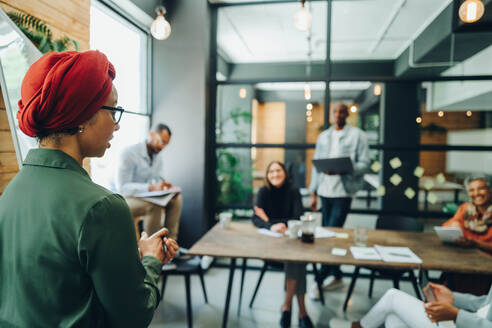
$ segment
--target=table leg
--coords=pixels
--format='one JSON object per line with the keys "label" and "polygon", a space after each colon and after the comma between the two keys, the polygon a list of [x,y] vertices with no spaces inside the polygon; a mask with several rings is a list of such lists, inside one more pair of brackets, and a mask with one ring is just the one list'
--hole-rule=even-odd
{"label": "table leg", "polygon": [[231,258],[230,268],[228,286],[226,294],[226,299],[223,317],[222,327],[225,328],[227,327],[228,316],[230,301],[231,294],[233,281],[235,268],[236,266],[236,258]]}
{"label": "table leg", "polygon": [[240,288],[239,299],[238,303],[238,307],[237,316],[239,317],[240,315],[242,300],[243,287],[244,283],[245,274],[246,270],[247,260],[246,258],[243,258],[242,267],[241,281]]}

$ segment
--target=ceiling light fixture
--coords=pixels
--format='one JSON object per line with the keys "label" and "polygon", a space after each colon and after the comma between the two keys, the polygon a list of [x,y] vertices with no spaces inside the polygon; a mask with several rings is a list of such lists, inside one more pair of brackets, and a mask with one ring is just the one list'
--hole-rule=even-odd
{"label": "ceiling light fixture", "polygon": [[308,110],[312,110],[313,108],[313,107],[312,103],[308,103],[306,106],[307,111]]}
{"label": "ceiling light fixture", "polygon": [[416,119],[416,123],[420,124],[422,122],[422,118],[421,117],[417,117]]}
{"label": "ceiling light fixture", "polygon": [[306,32],[311,29],[312,23],[312,16],[310,12],[305,8],[304,3],[305,5],[305,0],[300,0],[301,4],[301,9],[295,14],[294,19],[294,24],[295,26],[299,31]]}
{"label": "ceiling light fixture", "polygon": [[164,6],[159,6],[155,9],[157,16],[151,26],[151,33],[154,38],[158,40],[164,40],[168,38],[170,36],[171,32],[171,26],[169,22],[165,19],[164,15],[166,12],[166,10]]}
{"label": "ceiling light fixture", "polygon": [[239,97],[243,99],[246,98],[247,94],[247,92],[246,88],[240,88],[239,93]]}
{"label": "ceiling light fixture", "polygon": [[467,117],[471,117],[472,115],[472,111],[467,111],[466,114]]}
{"label": "ceiling light fixture", "polygon": [[443,111],[439,111],[438,114],[439,117],[443,117],[444,116],[444,112]]}
{"label": "ceiling light fixture", "polygon": [[462,21],[466,23],[473,23],[481,19],[484,13],[485,8],[483,2],[480,0],[465,0],[459,8],[459,16]]}
{"label": "ceiling light fixture", "polygon": [[350,108],[350,110],[352,113],[356,113],[358,109],[356,105],[352,105]]}

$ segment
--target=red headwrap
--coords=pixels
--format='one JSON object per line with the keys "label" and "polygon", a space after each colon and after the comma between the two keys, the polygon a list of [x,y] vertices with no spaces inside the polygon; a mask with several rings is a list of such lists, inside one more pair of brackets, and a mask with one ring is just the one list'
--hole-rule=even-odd
{"label": "red headwrap", "polygon": [[19,109],[17,115],[20,129],[28,136],[35,137],[38,133],[49,134],[68,129],[74,128],[90,119],[101,107],[107,99],[112,89],[112,81],[115,77],[115,69],[104,54],[98,51],[87,51],[83,52],[68,51],[64,52],[52,52],[43,56],[30,67],[24,78],[21,89],[21,98],[18,103]]}

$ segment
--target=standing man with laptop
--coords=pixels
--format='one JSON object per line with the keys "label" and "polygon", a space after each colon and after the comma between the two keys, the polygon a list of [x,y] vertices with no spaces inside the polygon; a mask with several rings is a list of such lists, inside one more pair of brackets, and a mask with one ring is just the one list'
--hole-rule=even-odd
{"label": "standing man with laptop", "polygon": [[[130,208],[135,221],[139,216],[144,216],[144,230],[150,235],[159,230],[163,225],[164,213],[162,207],[143,200],[135,196],[140,193],[151,191],[166,190],[172,187],[171,183],[163,178],[163,157],[161,151],[163,151],[169,143],[171,138],[171,130],[166,124],[158,124],[156,128],[150,132],[147,140],[128,147],[123,150],[120,160],[116,182],[117,191],[124,196]],[[169,202],[165,208],[165,222],[164,226],[168,229],[170,238],[177,241],[182,205],[182,198],[180,193],[177,193]]]}
{"label": "standing man with laptop", "polygon": [[[323,226],[342,227],[344,224],[351,205],[352,199],[357,191],[363,187],[363,177],[370,165],[369,149],[365,133],[359,128],[346,125],[346,121],[349,115],[349,110],[347,105],[340,103],[333,107],[331,114],[333,125],[319,135],[316,144],[314,159],[349,157],[353,165],[353,172],[349,174],[331,171],[318,172],[313,165],[311,178],[310,189],[313,194],[311,208],[316,212],[318,205],[318,197],[320,195]],[[324,285],[323,290],[333,290],[343,286],[342,275],[339,266],[333,266],[323,265],[319,277],[321,284],[329,275],[333,275],[333,280]],[[318,300],[320,296],[315,285],[310,294],[312,299]]]}

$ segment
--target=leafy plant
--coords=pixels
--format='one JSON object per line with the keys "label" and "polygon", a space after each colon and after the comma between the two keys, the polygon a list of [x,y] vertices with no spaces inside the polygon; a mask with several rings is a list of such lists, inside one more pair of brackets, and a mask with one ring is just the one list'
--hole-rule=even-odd
{"label": "leafy plant", "polygon": [[[219,187],[217,197],[217,202],[221,204],[237,204],[242,203],[247,200],[248,196],[252,193],[252,187],[244,184],[245,179],[244,174],[248,174],[248,179],[251,180],[252,176],[252,169],[245,171],[240,169],[240,160],[238,155],[221,147],[217,152],[217,168],[216,173]],[[218,129],[218,137],[220,137],[225,125],[232,122],[234,127],[232,131],[235,138],[236,142],[242,142],[247,141],[247,133],[238,128],[241,123],[251,124],[252,118],[251,112],[243,111],[238,107],[229,112],[227,117],[219,122]]]}
{"label": "leafy plant", "polygon": [[38,18],[29,14],[14,12],[8,12],[7,14],[9,17],[39,50],[43,53],[54,51],[62,51],[70,49],[79,50],[78,42],[66,36],[57,39],[53,39],[53,34],[48,26]]}

